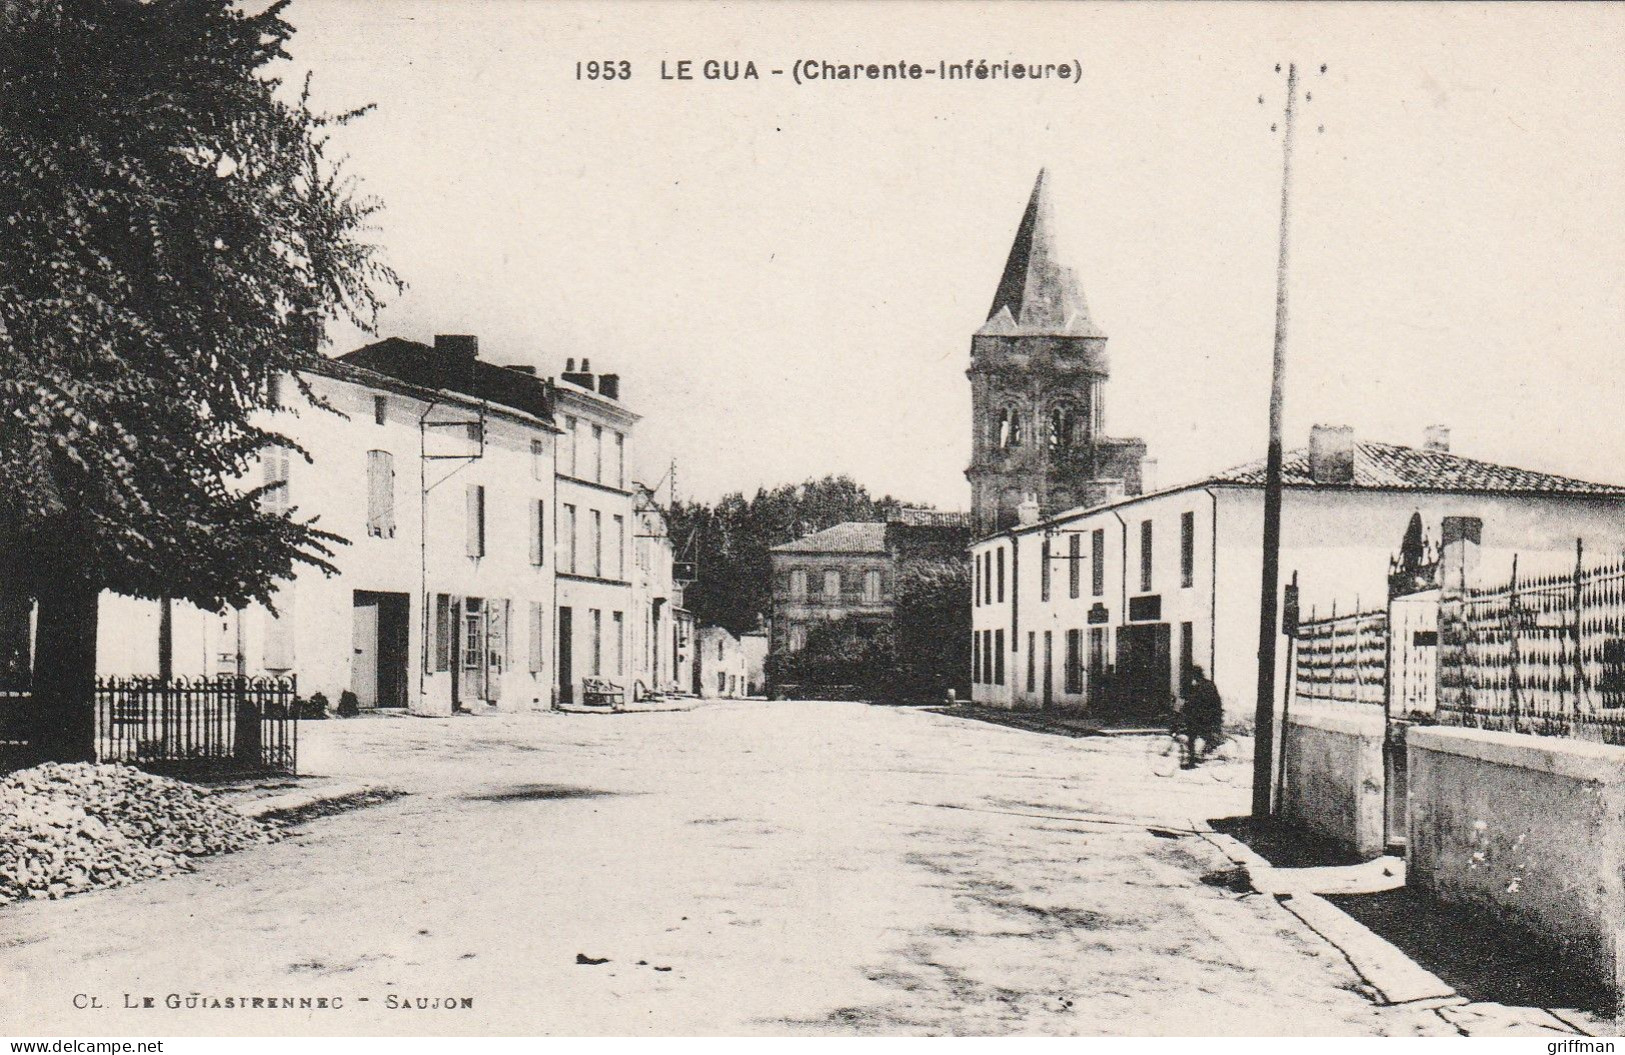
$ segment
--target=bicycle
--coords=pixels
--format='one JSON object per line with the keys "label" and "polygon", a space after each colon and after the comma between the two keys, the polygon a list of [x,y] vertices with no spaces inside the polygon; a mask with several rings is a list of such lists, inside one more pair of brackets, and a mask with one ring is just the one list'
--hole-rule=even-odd
{"label": "bicycle", "polygon": [[1188,734],[1183,716],[1176,712],[1170,719],[1168,732],[1153,738],[1148,747],[1148,759],[1153,773],[1160,777],[1172,777],[1176,772],[1196,770],[1214,780],[1234,783],[1251,781],[1251,740],[1240,738],[1221,730],[1218,742],[1210,745],[1204,742],[1205,749],[1199,758],[1194,755],[1194,739]]}

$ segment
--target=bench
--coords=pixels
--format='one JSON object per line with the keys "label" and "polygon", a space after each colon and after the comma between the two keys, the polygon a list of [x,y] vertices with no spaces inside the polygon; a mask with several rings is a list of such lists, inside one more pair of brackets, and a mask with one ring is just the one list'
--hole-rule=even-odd
{"label": "bench", "polygon": [[584,705],[619,708],[623,700],[623,690],[608,678],[588,677],[582,680],[582,699]]}

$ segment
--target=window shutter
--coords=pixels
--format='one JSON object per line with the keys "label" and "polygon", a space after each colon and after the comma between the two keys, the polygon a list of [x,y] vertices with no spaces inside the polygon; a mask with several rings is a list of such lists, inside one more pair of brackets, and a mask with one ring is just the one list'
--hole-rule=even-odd
{"label": "window shutter", "polygon": [[466,490],[467,512],[466,510],[467,554],[472,557],[484,556],[483,519],[483,488],[479,485],[469,485]]}
{"label": "window shutter", "polygon": [[543,556],[543,515],[544,505],[542,501],[536,500],[532,506],[530,521],[530,560],[533,565],[540,566],[544,563]]}

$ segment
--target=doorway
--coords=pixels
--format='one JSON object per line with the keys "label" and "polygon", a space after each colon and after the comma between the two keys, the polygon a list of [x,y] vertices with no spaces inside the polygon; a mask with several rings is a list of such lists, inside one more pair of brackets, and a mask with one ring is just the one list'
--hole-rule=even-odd
{"label": "doorway", "polygon": [[464,600],[462,608],[459,647],[458,705],[468,701],[484,702],[487,697],[487,632],[485,607],[482,599],[471,597]]}
{"label": "doorway", "polygon": [[1125,713],[1144,716],[1162,715],[1171,708],[1172,676],[1171,626],[1167,623],[1125,625],[1118,630],[1118,671],[1122,692],[1120,704]]}
{"label": "doorway", "polygon": [[568,704],[574,702],[573,681],[573,608],[561,606],[558,610],[558,669],[560,701]]}
{"label": "doorway", "polygon": [[407,704],[409,647],[410,601],[406,593],[353,591],[351,688],[361,708],[404,708]]}
{"label": "doorway", "polygon": [[1043,689],[1042,705],[1046,709],[1052,708],[1053,700],[1053,632],[1046,630],[1044,634]]}

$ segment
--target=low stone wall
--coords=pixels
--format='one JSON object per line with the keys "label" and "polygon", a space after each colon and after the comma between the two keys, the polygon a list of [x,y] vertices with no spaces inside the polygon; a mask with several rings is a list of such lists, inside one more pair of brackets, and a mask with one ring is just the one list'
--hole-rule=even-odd
{"label": "low stone wall", "polygon": [[1377,857],[1385,850],[1383,740],[1386,722],[1380,708],[1351,705],[1344,707],[1298,708],[1289,712],[1285,725],[1286,760],[1282,807],[1283,818],[1292,823],[1329,838],[1364,856]]}
{"label": "low stone wall", "polygon": [[1625,989],[1625,748],[1573,740],[1448,727],[1411,728],[1408,735],[1410,806],[1407,881],[1430,891],[1442,901],[1469,905],[1497,914],[1508,923],[1552,944],[1620,995]]}

